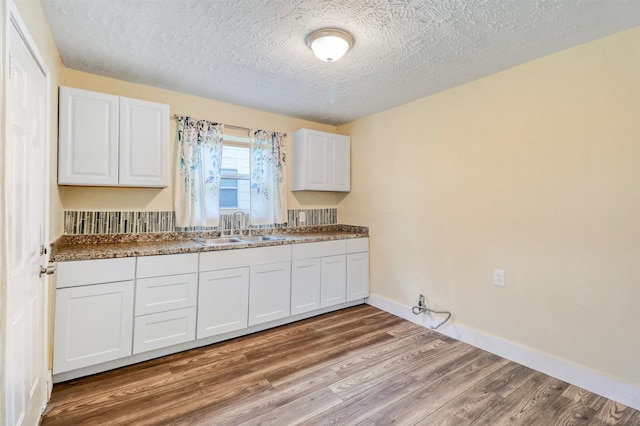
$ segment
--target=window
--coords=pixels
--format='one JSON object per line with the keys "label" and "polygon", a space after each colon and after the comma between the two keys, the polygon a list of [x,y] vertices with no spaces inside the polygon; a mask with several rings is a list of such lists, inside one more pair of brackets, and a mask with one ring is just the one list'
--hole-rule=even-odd
{"label": "window", "polygon": [[249,138],[230,135],[224,135],[223,140],[223,148],[221,174],[220,195],[220,208],[222,213],[229,213],[236,210],[241,210],[248,214],[250,211],[250,155]]}
{"label": "window", "polygon": [[220,208],[238,208],[238,179],[233,178],[232,176],[237,175],[237,170],[233,169],[221,169],[220,203]]}

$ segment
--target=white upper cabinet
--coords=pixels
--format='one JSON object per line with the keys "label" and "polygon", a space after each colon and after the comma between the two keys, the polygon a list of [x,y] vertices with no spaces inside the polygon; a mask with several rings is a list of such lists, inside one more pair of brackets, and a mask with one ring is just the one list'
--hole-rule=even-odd
{"label": "white upper cabinet", "polygon": [[169,105],[128,98],[120,97],[119,102],[120,109],[119,154],[119,185],[125,186],[167,187],[169,178]]}
{"label": "white upper cabinet", "polygon": [[350,192],[350,138],[347,136],[307,129],[299,129],[293,133],[292,140],[291,191],[325,191]]}
{"label": "white upper cabinet", "polygon": [[119,100],[117,96],[64,87],[60,87],[59,121],[59,146],[58,183],[60,184],[118,186],[118,151],[119,127],[118,122]]}
{"label": "white upper cabinet", "polygon": [[169,109],[168,105],[60,86],[59,142],[58,183],[62,185],[153,187],[167,187],[169,179]]}

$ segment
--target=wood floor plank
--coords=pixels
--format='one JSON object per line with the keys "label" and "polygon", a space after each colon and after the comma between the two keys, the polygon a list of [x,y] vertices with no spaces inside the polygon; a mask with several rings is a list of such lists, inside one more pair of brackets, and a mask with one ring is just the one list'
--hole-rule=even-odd
{"label": "wood floor plank", "polygon": [[544,404],[550,404],[555,398],[559,397],[564,389],[560,385],[558,380],[540,373],[536,373],[518,389],[491,410],[472,423],[485,425],[528,424],[533,423],[535,420],[547,406]]}
{"label": "wood floor plank", "polygon": [[625,425],[629,424],[631,417],[635,414],[635,410],[631,409],[624,405],[614,401],[607,400],[599,410],[595,417],[608,425]]}
{"label": "wood floor plank", "polygon": [[342,403],[342,400],[335,395],[327,387],[323,387],[318,390],[256,417],[247,422],[240,424],[245,425],[269,425],[278,426],[287,425],[291,426],[300,424],[306,420],[332,407]]}
{"label": "wood floor plank", "polygon": [[531,424],[538,426],[556,425],[560,426],[567,425],[587,425],[592,421],[595,416],[596,410],[588,407],[581,403],[561,395],[550,404],[547,404],[540,414]]}
{"label": "wood floor plank", "polygon": [[[121,392],[110,394],[102,394],[95,398],[85,399],[76,405],[63,405],[52,411],[43,419],[43,425],[92,424],[96,425],[113,424],[129,424],[132,416],[140,416],[157,409],[158,405],[162,405],[169,401],[185,401],[201,395],[202,393],[197,383],[174,382],[170,384],[160,384],[151,389],[136,390],[129,387]],[[129,408],[135,406],[135,411]]]}
{"label": "wood floor plank", "polygon": [[375,366],[385,360],[399,355],[416,348],[432,343],[436,345],[444,343],[431,333],[414,333],[405,338],[400,338],[362,353],[351,356],[333,365],[332,369],[337,372],[340,376],[345,377]]}
{"label": "wood floor plank", "polygon": [[255,393],[239,401],[230,403],[222,407],[216,407],[216,410],[198,410],[191,414],[176,425],[208,424],[231,425],[241,424],[305,396],[326,387],[337,378],[334,371],[325,369],[291,382],[286,386]]}
{"label": "wood floor plank", "polygon": [[379,347],[383,347],[390,343],[394,338],[386,333],[382,333],[367,337],[367,339],[362,339],[346,342],[343,346],[341,350],[334,351],[330,354],[325,354],[322,360],[316,360],[313,365],[304,363],[289,363],[281,365],[275,369],[271,369],[267,374],[274,387],[277,386],[282,382],[298,376],[303,376],[314,370],[317,370],[332,366],[351,356],[356,356],[365,351]]}
{"label": "wood floor plank", "polygon": [[370,417],[376,424],[409,424],[414,425],[418,424],[426,417],[470,387],[509,362],[490,353],[482,353],[479,357],[433,382],[426,384],[401,400],[393,404],[384,412]]}
{"label": "wood floor plank", "polygon": [[54,385],[53,394],[42,420],[42,425],[178,425],[234,425],[238,424],[371,425],[386,426],[390,424],[467,425],[610,425],[640,426],[640,412],[406,321],[368,305],[360,305],[276,328],[88,377]]}
{"label": "wood floor plank", "polygon": [[[495,406],[502,402],[505,389],[512,389],[520,383],[523,377],[531,377],[533,371],[512,362],[505,365],[447,403],[423,419],[419,424],[436,424],[440,426],[451,425],[469,424],[483,414],[487,409]],[[523,370],[528,374],[522,375]]]}
{"label": "wood floor plank", "polygon": [[432,382],[445,375],[456,371],[453,365],[460,367],[466,363],[471,362],[482,354],[479,350],[465,345],[464,350],[456,351],[457,345],[443,345],[452,350],[449,356],[442,353],[436,358],[419,360],[415,363],[396,370],[394,374],[379,376],[371,375],[368,380],[362,380],[362,375],[354,374],[359,378],[349,385],[349,395],[345,392],[338,395],[346,402],[333,408],[310,420],[307,424],[334,424],[338,425],[347,424],[373,423],[369,417],[382,411],[387,411],[391,405],[406,397],[416,390]]}
{"label": "wood floor plank", "polygon": [[110,372],[99,375],[93,376],[93,380],[88,383],[86,378],[56,385],[56,390],[48,404],[48,408],[50,409],[67,404],[75,404],[85,399],[94,397],[98,395],[119,391],[123,388],[129,387],[144,386],[144,382],[156,382],[165,377],[169,377],[171,373],[169,365],[157,365],[149,368],[131,369],[125,374],[119,374],[122,372]]}
{"label": "wood floor plank", "polygon": [[[411,375],[426,381],[435,379],[457,364],[466,362],[480,355],[476,349],[469,346],[464,346],[455,343],[450,345],[445,344],[439,341],[434,341],[382,362],[371,368],[346,377],[330,386],[331,390],[345,400],[349,399],[381,384],[387,383],[396,375]],[[438,349],[442,346],[446,349]]]}
{"label": "wood floor plank", "polygon": [[607,400],[604,397],[597,395],[579,387],[573,385],[569,385],[562,395],[567,398],[571,399],[576,402],[580,403],[591,409],[598,410],[604,405]]}

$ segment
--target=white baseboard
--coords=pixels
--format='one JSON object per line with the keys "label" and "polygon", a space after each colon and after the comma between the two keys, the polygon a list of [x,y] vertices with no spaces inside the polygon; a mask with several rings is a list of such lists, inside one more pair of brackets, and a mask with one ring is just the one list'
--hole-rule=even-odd
{"label": "white baseboard", "polygon": [[[466,343],[571,384],[638,410],[640,410],[640,388],[611,378],[583,367],[541,353],[529,348],[509,342],[494,336],[487,335],[475,330],[453,323],[447,323],[436,331],[447,336]],[[440,318],[436,317],[432,318],[425,315],[414,315],[410,307],[371,293],[366,303],[414,323],[430,328]]]}

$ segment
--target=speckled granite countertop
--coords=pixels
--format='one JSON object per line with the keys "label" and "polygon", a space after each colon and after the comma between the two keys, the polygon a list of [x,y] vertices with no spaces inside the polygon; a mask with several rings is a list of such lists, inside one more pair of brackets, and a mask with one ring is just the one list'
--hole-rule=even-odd
{"label": "speckled granite countertop", "polygon": [[205,246],[195,241],[194,238],[215,238],[220,236],[218,232],[162,233],[132,234],[63,235],[51,244],[51,262],[104,259],[113,258],[201,252],[281,245],[324,241],[368,237],[368,228],[364,227],[345,225],[330,225],[326,226],[318,226],[274,229],[254,231],[252,235],[278,235],[286,238],[280,241],[248,242],[211,245]]}

